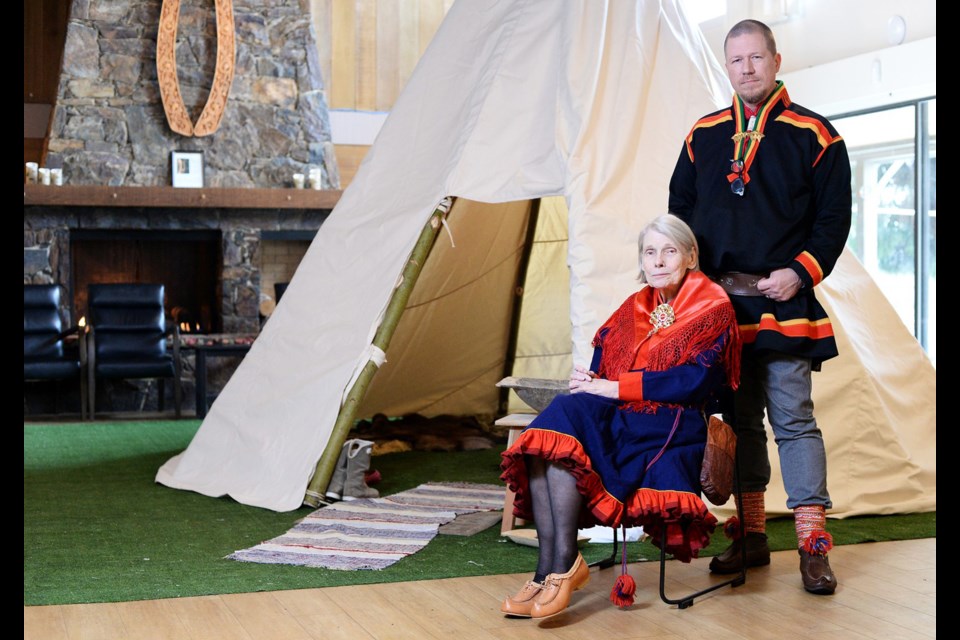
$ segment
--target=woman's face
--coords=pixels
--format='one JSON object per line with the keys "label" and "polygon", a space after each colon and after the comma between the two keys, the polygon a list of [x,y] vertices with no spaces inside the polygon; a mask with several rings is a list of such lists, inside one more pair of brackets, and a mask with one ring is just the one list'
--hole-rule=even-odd
{"label": "woman's face", "polygon": [[688,270],[695,266],[695,257],[691,253],[687,253],[676,243],[666,236],[654,230],[650,230],[645,234],[642,252],[642,262],[644,274],[649,285],[660,290],[664,301],[671,301],[676,295]]}

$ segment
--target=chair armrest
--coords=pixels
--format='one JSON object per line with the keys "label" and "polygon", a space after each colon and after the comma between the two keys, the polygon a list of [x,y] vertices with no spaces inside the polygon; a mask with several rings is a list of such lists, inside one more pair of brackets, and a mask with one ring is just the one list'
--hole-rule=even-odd
{"label": "chair armrest", "polygon": [[77,327],[78,331],[78,349],[81,368],[83,368],[87,365],[88,359],[88,349],[92,347],[93,339],[91,330],[88,327],[84,326],[82,327]]}
{"label": "chair armrest", "polygon": [[180,343],[180,330],[178,322],[168,320],[165,323],[165,335],[172,338],[172,342],[175,349],[179,349]]}
{"label": "chair armrest", "polygon": [[57,337],[57,340],[63,340],[74,335],[80,336],[84,328],[78,325],[74,325],[60,332]]}
{"label": "chair armrest", "polygon": [[179,380],[182,371],[181,356],[181,342],[179,324],[172,321],[166,321],[166,334],[172,336],[172,344],[173,358],[176,376]]}

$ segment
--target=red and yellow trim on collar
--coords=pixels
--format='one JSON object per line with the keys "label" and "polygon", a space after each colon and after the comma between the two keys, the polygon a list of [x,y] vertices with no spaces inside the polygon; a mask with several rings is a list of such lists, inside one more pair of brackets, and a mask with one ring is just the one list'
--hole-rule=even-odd
{"label": "red and yellow trim on collar", "polygon": [[685,139],[685,144],[690,161],[694,163],[694,154],[691,146],[693,137],[697,129],[712,127],[722,123],[731,121],[733,118],[731,109],[727,109],[716,114],[702,118],[695,123]]}
{"label": "red and yellow trim on collar", "polygon": [[813,286],[818,285],[825,278],[823,270],[819,263],[813,255],[807,251],[804,251],[794,259],[799,262],[808,273],[813,281]]}
{"label": "red and yellow trim on collar", "polygon": [[831,322],[829,318],[813,321],[806,319],[800,319],[784,321],[778,321],[772,314],[766,313],[761,316],[760,322],[755,324],[739,324],[741,339],[744,344],[755,342],[758,333],[762,331],[772,331],[782,335],[787,338],[804,338],[812,340],[816,340],[833,337],[834,333]]}
{"label": "red and yellow trim on collar", "polygon": [[802,129],[806,129],[814,133],[822,150],[813,163],[813,166],[816,166],[827,147],[843,139],[840,135],[835,136],[831,134],[822,121],[818,119],[800,115],[790,110],[786,110],[776,118],[777,121],[786,123]]}

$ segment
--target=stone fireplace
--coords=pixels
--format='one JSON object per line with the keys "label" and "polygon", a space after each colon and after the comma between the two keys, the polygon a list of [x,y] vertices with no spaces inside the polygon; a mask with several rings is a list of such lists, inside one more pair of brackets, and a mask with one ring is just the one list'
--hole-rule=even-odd
{"label": "stone fireplace", "polygon": [[[46,166],[62,167],[66,184],[125,186],[171,185],[171,151],[201,151],[204,155],[204,187],[289,187],[292,173],[320,169],[324,189],[339,189],[339,177],[330,134],[329,117],[308,0],[253,0],[233,3],[235,43],[235,73],[220,128],[210,137],[179,136],[169,128],[160,97],[155,56],[161,2],[154,0],[73,0],[70,8],[60,74],[47,143]],[[177,75],[186,110],[195,122],[205,104],[213,81],[217,49],[215,0],[183,0],[180,9],[176,48]]]}
{"label": "stone fireplace", "polygon": [[[64,321],[75,325],[86,312],[87,285],[102,282],[152,282],[165,284],[167,317],[187,333],[255,336],[274,306],[276,283],[289,281],[314,235],[339,198],[339,176],[330,133],[329,118],[308,0],[252,0],[232,3],[235,41],[234,75],[219,128],[208,136],[179,135],[170,129],[161,99],[155,54],[162,1],[155,0],[72,0],[66,19],[64,42],[42,165],[63,168],[64,186],[24,185],[24,283],[55,283],[61,286]],[[182,0],[176,36],[176,75],[187,112],[195,122],[205,104],[213,82],[218,45],[215,0]],[[98,386],[97,412],[140,410],[158,405],[154,381],[122,381]],[[171,187],[171,152],[203,152],[203,187]],[[215,393],[227,381],[239,360],[212,362],[206,386]],[[184,353],[184,410],[193,408],[193,363],[189,349]],[[320,171],[320,189],[292,189],[292,175]],[[51,398],[28,399],[25,391],[25,414],[50,412]],[[80,407],[78,397],[58,399],[57,407]]]}
{"label": "stone fireplace", "polygon": [[[25,186],[24,227],[24,283],[57,283],[62,287],[63,317],[74,325],[85,313],[86,285],[101,282],[155,282],[165,284],[167,317],[178,323],[183,333],[256,335],[273,307],[276,283],[289,280],[312,239],[340,196],[338,191],[255,189],[211,189],[64,187]],[[102,384],[104,397],[97,402],[106,411],[130,411],[157,404],[153,382]],[[208,389],[220,389],[237,365],[237,360],[220,362],[211,367]],[[192,409],[192,363],[189,352],[185,361],[185,409]],[[52,400],[48,398],[29,406],[25,398],[25,413],[44,413]],[[153,204],[138,204],[145,198]]]}
{"label": "stone fireplace", "polygon": [[222,232],[218,230],[167,230],[85,229],[76,228],[69,232],[73,316],[77,319],[88,316],[87,293],[89,284],[123,282],[165,283],[165,315],[177,323],[180,333],[222,333],[221,309],[219,289],[222,269]]}

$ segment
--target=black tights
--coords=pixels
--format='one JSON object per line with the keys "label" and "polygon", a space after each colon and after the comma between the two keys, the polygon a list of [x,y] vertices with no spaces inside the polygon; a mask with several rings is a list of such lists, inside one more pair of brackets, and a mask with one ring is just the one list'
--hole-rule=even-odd
{"label": "black tights", "polygon": [[526,458],[529,481],[529,491],[537,534],[539,551],[538,562],[534,581],[542,582],[549,573],[567,573],[577,558],[577,534],[582,495],[578,492],[574,476],[555,463],[528,454]]}

